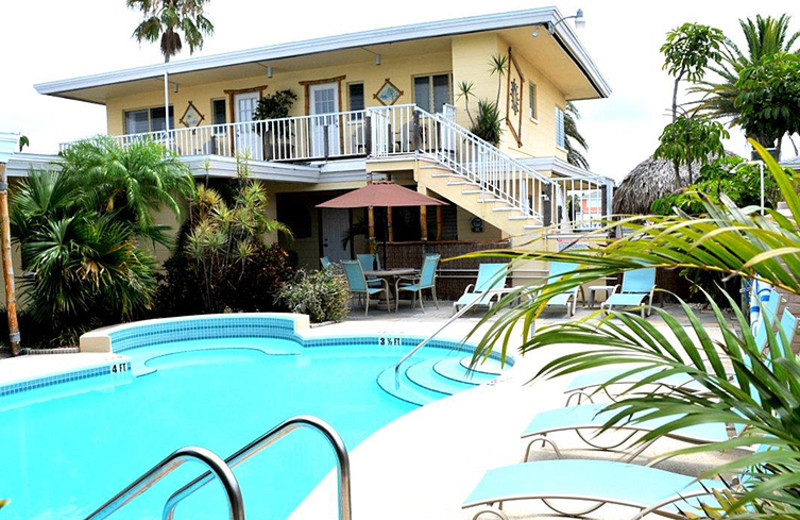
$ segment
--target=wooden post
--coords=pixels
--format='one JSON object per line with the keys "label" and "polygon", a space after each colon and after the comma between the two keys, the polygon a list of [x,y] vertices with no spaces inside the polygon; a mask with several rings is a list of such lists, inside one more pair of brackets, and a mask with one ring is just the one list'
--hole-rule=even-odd
{"label": "wooden post", "polygon": [[443,226],[442,205],[436,207],[436,240],[441,242],[443,234]]}
{"label": "wooden post", "polygon": [[368,209],[368,216],[369,252],[374,254],[375,251],[374,246],[375,239],[374,218],[374,214],[373,207],[370,206]]}
{"label": "wooden post", "polygon": [[421,150],[421,144],[420,119],[418,111],[414,110],[412,118],[412,129],[413,133],[412,142],[413,149],[415,152]]}
{"label": "wooden post", "polygon": [[365,146],[365,154],[368,158],[372,156],[373,143],[372,142],[372,119],[369,114],[365,114],[364,118]]}
{"label": "wooden post", "polygon": [[387,214],[387,226],[388,238],[388,242],[393,242],[394,239],[392,221],[392,207],[388,207],[386,208]]}
{"label": "wooden post", "polygon": [[8,187],[5,164],[0,163],[0,246],[2,250],[2,256],[5,286],[6,303],[9,332],[9,339],[12,355],[15,356],[19,354],[20,336],[17,319],[15,286],[11,245],[11,240],[8,203]]}
{"label": "wooden post", "polygon": [[420,214],[421,236],[421,240],[426,241],[428,238],[427,215],[427,206],[420,206]]}

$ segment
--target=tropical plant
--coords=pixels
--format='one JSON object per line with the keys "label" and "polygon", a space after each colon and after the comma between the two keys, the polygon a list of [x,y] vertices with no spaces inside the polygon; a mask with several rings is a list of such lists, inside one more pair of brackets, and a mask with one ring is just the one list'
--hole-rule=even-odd
{"label": "tropical plant", "polygon": [[498,106],[494,103],[488,100],[479,100],[477,106],[478,112],[471,128],[471,132],[493,146],[498,146],[502,137],[501,121]]}
{"label": "tropical plant", "polygon": [[290,89],[284,89],[260,98],[254,113],[254,120],[260,120],[279,119],[288,117],[290,112],[291,107],[297,99],[297,95]]}
{"label": "tropical plant", "polygon": [[[247,275],[257,274],[251,270],[266,270],[264,281],[277,288],[288,273],[275,272],[270,266],[275,263],[269,257],[270,246],[267,242],[267,237],[279,232],[291,238],[291,232],[281,223],[267,216],[268,196],[262,184],[250,178],[246,159],[237,158],[238,177],[231,196],[227,200],[218,190],[198,185],[196,196],[190,200],[188,220],[183,233],[179,238],[173,264],[181,269],[186,268],[192,271],[190,278],[198,280],[190,296],[200,301],[205,312],[224,310],[232,302],[237,302],[236,296],[230,295],[243,289],[244,285],[257,283]],[[258,301],[246,304],[247,309],[237,305],[231,308],[235,310],[257,310],[249,307],[261,305],[259,311],[271,308],[274,292],[266,291]],[[182,285],[175,278],[166,280],[166,294],[183,292]],[[288,259],[284,251],[279,267],[288,272]]]}
{"label": "tropical plant", "polygon": [[472,126],[476,125],[470,110],[470,98],[474,96],[474,84],[471,82],[461,81],[458,86],[459,93],[457,99],[463,98],[464,100],[465,111],[469,119]]}
{"label": "tropical plant", "polygon": [[567,160],[569,164],[585,169],[589,170],[589,164],[581,149],[585,152],[589,148],[588,143],[578,129],[577,122],[581,117],[579,110],[573,102],[569,101],[566,104],[566,109],[564,115],[564,123],[565,145],[567,152]]}
{"label": "tropical plant", "polygon": [[783,136],[800,132],[800,118],[797,113],[800,108],[800,55],[780,51],[761,58],[758,62],[741,70],[736,86],[738,93],[733,105],[740,111],[739,123],[748,135],[759,141],[763,146],[776,148],[778,158]]}
{"label": "tropical plant", "polygon": [[341,322],[346,318],[349,312],[349,304],[350,295],[349,286],[341,272],[337,272],[335,267],[310,272],[298,271],[294,278],[284,284],[277,296],[278,302],[293,312],[309,315],[310,319],[314,324],[328,321]]}
{"label": "tropical plant", "polygon": [[694,23],[686,23],[668,32],[666,41],[660,49],[665,58],[663,69],[668,71],[674,78],[672,102],[672,121],[676,120],[678,105],[677,101],[679,85],[683,79],[693,82],[702,80],[710,63],[718,62],[722,57],[721,48],[724,41],[724,36],[721,30],[710,26]]}
{"label": "tropical plant", "polygon": [[493,54],[489,62],[490,68],[490,74],[497,76],[498,80],[495,106],[500,107],[500,97],[502,90],[502,80],[509,63],[509,56],[507,55]]}
{"label": "tropical plant", "polygon": [[75,143],[61,152],[63,176],[77,180],[82,203],[102,216],[113,214],[115,219],[127,223],[136,235],[169,245],[169,239],[162,233],[166,228],[154,224],[153,213],[165,208],[181,216],[183,201],[194,194],[194,182],[188,168],[179,157],[159,144],[151,141],[134,142],[124,147],[109,137],[99,137]]}
{"label": "tropical plant", "polygon": [[92,327],[131,318],[150,307],[155,289],[155,259],[151,254],[137,247],[135,229],[112,213],[100,214],[86,204],[89,188],[83,179],[52,171],[31,171],[29,177],[21,183],[11,199],[11,219],[14,239],[19,244],[24,268],[29,274],[20,280],[26,302],[25,311],[40,328],[47,331],[52,345],[74,345],[79,335]]}
{"label": "tropical plant", "polygon": [[796,52],[795,44],[800,36],[800,32],[789,33],[790,16],[784,14],[777,18],[757,16],[755,20],[749,19],[739,21],[746,48],[744,52],[731,40],[727,38],[722,49],[723,57],[719,64],[710,65],[709,70],[715,73],[717,77],[712,81],[702,79],[689,91],[701,95],[700,101],[695,104],[697,110],[704,115],[721,120],[729,121],[731,125],[739,125],[741,112],[735,101],[739,96],[737,84],[742,70],[759,62],[763,57],[780,52]]}
{"label": "tropical plant", "polygon": [[182,50],[184,40],[189,46],[191,55],[197,49],[202,49],[205,36],[213,34],[214,28],[212,23],[204,14],[204,6],[210,0],[126,0],[128,7],[142,12],[144,18],[136,28],[132,35],[139,43],[143,41],[154,42],[160,39],[160,46],[161,52],[167,62]]}
{"label": "tropical plant", "polygon": [[21,135],[19,139],[19,151],[22,152],[22,151],[26,146],[30,146],[30,141],[28,137],[24,135]]}
{"label": "tropical plant", "polygon": [[[702,166],[695,183],[676,193],[668,195],[653,202],[650,209],[656,215],[667,215],[673,213],[676,209],[691,216],[700,216],[705,209],[704,197],[716,204],[720,204],[723,193],[736,207],[760,206],[761,171],[759,165],[737,156],[725,156],[716,157],[708,164]],[[772,175],[764,174],[765,207],[775,208],[781,193]],[[797,176],[792,169],[786,168],[784,173],[792,179]]]}
{"label": "tropical plant", "polygon": [[[510,293],[482,319],[476,327],[488,326],[474,357],[475,363],[496,348],[506,353],[511,338],[521,336],[523,353],[566,343],[581,346],[579,352],[561,356],[544,366],[537,376],[558,376],[614,363],[624,366],[608,384],[633,377],[641,379],[608,408],[614,413],[607,426],[666,417],[668,423],[640,439],[643,443],[686,426],[709,423],[723,423],[737,426],[738,435],[725,442],[699,446],[677,452],[685,454],[740,448],[764,447],[713,471],[722,472],[736,471],[743,475],[738,486],[732,486],[722,504],[730,511],[764,512],[757,518],[795,518],[800,516],[800,417],[796,403],[800,401],[800,361],[767,323],[768,350],[760,351],[734,296],[724,296],[735,317],[733,325],[720,309],[720,302],[707,298],[721,335],[712,338],[694,311],[682,301],[678,302],[691,334],[671,311],[654,309],[666,326],[668,333],[635,314],[614,311],[596,321],[594,317],[532,329],[536,318],[552,296],[587,282],[639,268],[691,268],[764,281],[779,289],[800,296],[800,201],[792,181],[761,145],[751,139],[770,171],[791,213],[791,219],[771,209],[765,217],[754,208],[738,208],[723,194],[718,204],[705,197],[703,217],[695,218],[679,212],[668,216],[635,217],[621,221],[631,234],[607,243],[598,240],[595,248],[507,253],[515,267],[531,260],[573,262],[582,267],[544,285],[530,301],[509,307],[527,289],[522,287]],[[689,392],[683,384],[677,387],[668,380],[677,375],[696,382],[704,392]],[[660,382],[669,392],[648,392],[645,386]],[[598,231],[597,237],[611,228]]]}
{"label": "tropical plant", "polygon": [[663,132],[659,139],[661,143],[654,153],[654,157],[672,161],[678,185],[682,184],[679,173],[681,165],[686,165],[689,171],[689,182],[694,183],[693,164],[697,163],[706,164],[711,158],[724,155],[725,151],[722,142],[722,138],[728,138],[729,134],[720,122],[708,121],[701,118],[681,115],[665,127]]}

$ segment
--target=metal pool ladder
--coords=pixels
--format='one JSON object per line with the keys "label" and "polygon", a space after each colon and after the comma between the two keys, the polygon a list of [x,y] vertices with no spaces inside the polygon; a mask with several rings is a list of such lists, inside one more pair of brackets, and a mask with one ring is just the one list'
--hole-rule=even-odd
{"label": "metal pool ladder", "polygon": [[244,506],[240,489],[231,469],[238,465],[295,430],[301,428],[309,428],[318,432],[328,441],[334,451],[337,461],[339,495],[338,500],[338,520],[352,520],[349,453],[339,434],[328,423],[314,416],[300,415],[287,419],[240,449],[223,461],[213,453],[202,448],[182,448],[165,459],[94,512],[85,520],[99,520],[105,518],[143,492],[177,467],[188,458],[194,458],[205,463],[210,469],[172,494],[165,504],[162,517],[165,520],[172,520],[175,508],[180,502],[210,482],[216,477],[220,479],[225,489],[229,504],[230,520],[245,520]]}

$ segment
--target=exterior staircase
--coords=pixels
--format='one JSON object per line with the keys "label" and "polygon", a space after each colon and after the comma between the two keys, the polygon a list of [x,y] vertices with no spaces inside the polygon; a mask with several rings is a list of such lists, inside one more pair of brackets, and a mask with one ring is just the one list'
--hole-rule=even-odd
{"label": "exterior staircase", "polygon": [[511,236],[514,241],[523,240],[544,226],[546,208],[544,194],[550,193],[552,181],[498,148],[486,142],[455,122],[454,118],[441,114],[434,115],[414,106],[413,119],[410,123],[415,129],[413,146],[419,159],[415,174],[415,180],[420,188],[433,191],[458,205]]}

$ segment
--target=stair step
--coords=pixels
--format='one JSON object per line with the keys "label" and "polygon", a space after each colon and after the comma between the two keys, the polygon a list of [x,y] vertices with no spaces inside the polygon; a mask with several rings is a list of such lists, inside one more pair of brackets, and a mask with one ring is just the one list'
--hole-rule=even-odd
{"label": "stair step", "polygon": [[446,396],[474,387],[475,383],[467,383],[443,377],[434,371],[434,365],[441,359],[430,359],[411,365],[406,372],[407,378],[417,385],[427,390],[439,393]]}
{"label": "stair step", "polygon": [[515,215],[513,216],[509,216],[508,219],[511,220],[530,220],[534,218],[526,215]]}
{"label": "stair step", "polygon": [[492,211],[499,212],[505,212],[518,211],[518,209],[510,206],[501,206],[503,207],[498,207],[492,208]]}
{"label": "stair step", "polygon": [[447,184],[449,186],[470,185],[474,185],[472,182],[464,180],[459,180],[455,181],[448,181]]}
{"label": "stair step", "polygon": [[385,391],[394,397],[412,404],[422,406],[429,403],[444,397],[444,395],[438,392],[431,391],[417,385],[406,376],[406,370],[402,369],[396,382],[393,367],[389,367],[378,375],[377,381],[378,385]]}
{"label": "stair step", "polygon": [[483,373],[468,369],[461,365],[460,359],[456,358],[447,358],[437,362],[433,367],[436,372],[443,377],[464,383],[476,385],[482,384],[492,380],[496,377],[494,374]]}
{"label": "stair step", "polygon": [[[472,369],[473,371],[496,376],[500,375],[509,368],[509,363],[502,367],[499,360],[493,358],[489,358],[482,362],[479,361],[477,365]],[[469,369],[472,358],[468,356],[461,359],[460,363],[463,368]]]}
{"label": "stair step", "polygon": [[540,229],[544,227],[540,224],[525,224],[524,226],[523,224],[523,229]]}
{"label": "stair step", "polygon": [[432,179],[433,178],[446,178],[451,176],[453,174],[447,173],[435,173],[431,174]]}
{"label": "stair step", "polygon": [[482,198],[477,200],[479,201],[477,202],[484,203],[491,203],[504,202],[503,199],[495,198]]}

